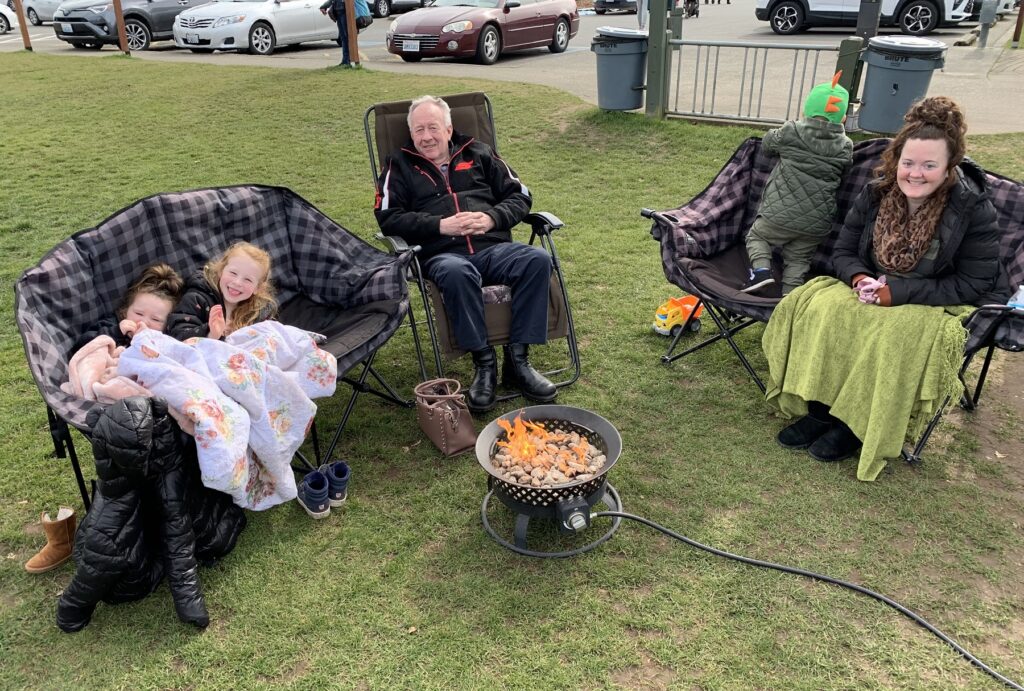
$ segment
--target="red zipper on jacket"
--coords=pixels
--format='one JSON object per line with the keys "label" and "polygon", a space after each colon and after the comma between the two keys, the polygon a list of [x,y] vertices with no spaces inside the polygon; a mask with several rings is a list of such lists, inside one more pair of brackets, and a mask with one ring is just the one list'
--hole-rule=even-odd
{"label": "red zipper on jacket", "polygon": [[[457,196],[453,191],[450,185],[449,174],[441,170],[441,167],[415,150],[411,150],[404,148],[402,149],[408,153],[413,154],[422,158],[438,169],[445,184],[446,190],[451,195],[457,214],[461,211],[459,205]],[[451,165],[455,158],[467,147],[474,141],[471,137],[467,142],[460,147],[450,156],[449,163],[449,173],[451,169]],[[475,254],[475,250],[468,235],[465,238],[469,254]],[[420,172],[426,176],[426,172],[420,171]]]}

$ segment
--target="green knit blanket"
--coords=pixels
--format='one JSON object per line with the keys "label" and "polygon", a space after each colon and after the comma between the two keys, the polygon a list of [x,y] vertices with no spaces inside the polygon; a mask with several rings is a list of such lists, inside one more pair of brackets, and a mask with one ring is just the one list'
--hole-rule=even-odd
{"label": "green knit blanket", "polygon": [[764,332],[762,344],[770,368],[766,400],[790,418],[807,414],[807,401],[816,400],[831,406],[831,414],[846,423],[863,443],[857,473],[858,480],[874,481],[889,459],[898,457],[905,439],[915,440],[947,396],[958,398],[964,389],[957,376],[968,334],[961,321],[975,308],[968,306],[943,307],[908,305],[888,308],[859,303],[854,290],[833,278],[819,277],[793,291],[777,305]]}

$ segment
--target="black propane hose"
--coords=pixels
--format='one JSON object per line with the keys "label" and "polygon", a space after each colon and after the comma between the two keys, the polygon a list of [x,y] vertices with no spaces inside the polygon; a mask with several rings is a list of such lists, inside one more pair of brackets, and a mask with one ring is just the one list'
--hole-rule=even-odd
{"label": "black propane hose", "polygon": [[1024,691],[1024,687],[991,668],[947,635],[916,613],[888,597],[857,584],[799,568],[773,563],[735,554],[700,543],[640,516],[618,511],[603,511],[591,513],[591,518],[602,517],[623,518],[633,520],[653,528],[688,545],[715,555],[751,565],[798,575],[844,587],[880,601],[893,608],[933,634],[969,661],[973,665],[1015,691]]}

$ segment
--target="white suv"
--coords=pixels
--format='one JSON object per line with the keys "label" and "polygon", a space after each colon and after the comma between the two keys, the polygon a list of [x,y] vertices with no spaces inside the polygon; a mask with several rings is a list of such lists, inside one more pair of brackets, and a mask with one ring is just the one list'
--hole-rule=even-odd
{"label": "white suv", "polygon": [[[757,0],[755,12],[757,19],[768,22],[775,33],[785,35],[793,34],[816,26],[827,27],[856,26],[860,4],[859,0]],[[970,18],[974,0],[882,0],[879,26],[898,26],[903,33],[914,35],[928,34],[938,27],[953,25]]]}

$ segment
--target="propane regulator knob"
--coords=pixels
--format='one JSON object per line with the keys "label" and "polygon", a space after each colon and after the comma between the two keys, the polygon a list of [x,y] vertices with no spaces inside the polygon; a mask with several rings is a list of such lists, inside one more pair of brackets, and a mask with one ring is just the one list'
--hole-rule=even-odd
{"label": "propane regulator knob", "polygon": [[588,527],[588,523],[586,513],[579,511],[575,511],[568,515],[565,521],[565,527],[573,532],[577,532],[583,530]]}

